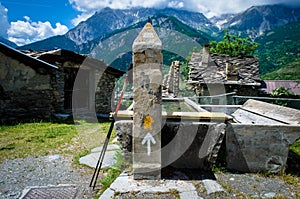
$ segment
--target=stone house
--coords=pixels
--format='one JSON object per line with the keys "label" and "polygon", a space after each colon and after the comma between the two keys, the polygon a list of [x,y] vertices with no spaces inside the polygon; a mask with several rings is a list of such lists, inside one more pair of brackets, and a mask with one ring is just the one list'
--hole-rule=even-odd
{"label": "stone house", "polygon": [[1,122],[7,122],[32,119],[49,119],[55,113],[71,113],[72,108],[81,109],[84,111],[94,111],[98,113],[108,114],[111,110],[111,99],[115,84],[115,79],[123,75],[123,72],[108,66],[102,61],[94,59],[65,50],[56,50],[44,52],[19,51],[0,43],[0,114]]}
{"label": "stone house", "polygon": [[210,54],[209,49],[209,45],[205,45],[202,53],[195,52],[193,53],[189,62],[189,70],[190,68],[189,77],[187,83],[193,86],[197,95],[200,96],[208,96],[217,95],[234,92],[238,95],[253,96],[257,96],[259,92],[259,88],[261,85],[261,81],[259,71],[259,65],[257,57],[231,57],[226,55]]}

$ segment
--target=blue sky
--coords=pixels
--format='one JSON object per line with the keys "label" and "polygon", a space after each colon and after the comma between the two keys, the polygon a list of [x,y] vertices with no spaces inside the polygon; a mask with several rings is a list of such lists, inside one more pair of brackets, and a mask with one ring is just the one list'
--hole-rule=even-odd
{"label": "blue sky", "polygon": [[167,7],[180,8],[203,13],[208,17],[225,13],[235,13],[243,11],[253,5],[259,5],[281,3],[287,3],[300,4],[300,0],[216,0],[152,0],[148,1],[142,0],[24,0],[0,0],[0,36],[7,38],[19,46],[41,40],[51,36],[64,34],[69,30],[76,26],[81,21],[85,20],[89,17],[96,11],[105,7],[118,8],[124,9],[138,6],[147,7],[159,7],[157,8]]}
{"label": "blue sky", "polygon": [[1,4],[8,9],[8,19],[10,22],[24,19],[23,16],[29,16],[32,21],[49,21],[53,23],[59,22],[68,26],[72,26],[71,21],[79,12],[72,8],[68,0],[11,0],[0,0]]}

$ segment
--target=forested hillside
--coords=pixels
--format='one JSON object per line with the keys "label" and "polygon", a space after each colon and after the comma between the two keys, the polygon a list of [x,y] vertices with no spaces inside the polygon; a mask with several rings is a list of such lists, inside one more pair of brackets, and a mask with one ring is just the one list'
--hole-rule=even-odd
{"label": "forested hillside", "polygon": [[[284,26],[278,27],[266,33],[265,36],[261,37],[256,40],[260,45],[257,52],[259,57],[260,65],[260,70],[263,78],[274,79],[292,79],[299,78],[300,70],[299,71],[300,58],[300,22],[296,23],[290,24]],[[271,74],[267,74],[271,72]]]}

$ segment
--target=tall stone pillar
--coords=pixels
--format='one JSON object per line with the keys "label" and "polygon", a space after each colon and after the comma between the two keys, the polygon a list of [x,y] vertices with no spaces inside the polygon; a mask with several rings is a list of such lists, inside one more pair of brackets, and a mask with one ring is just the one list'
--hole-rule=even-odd
{"label": "tall stone pillar", "polygon": [[172,64],[174,68],[174,75],[173,88],[173,92],[175,97],[178,97],[179,93],[179,77],[180,63],[179,61],[175,61],[173,62],[172,63]]}
{"label": "tall stone pillar", "polygon": [[134,179],[159,179],[161,171],[161,116],[162,108],[161,110],[162,95],[161,91],[162,77],[162,73],[161,68],[163,59],[162,56],[162,43],[151,24],[147,23],[133,43],[133,73],[134,95],[133,138],[133,173]]}

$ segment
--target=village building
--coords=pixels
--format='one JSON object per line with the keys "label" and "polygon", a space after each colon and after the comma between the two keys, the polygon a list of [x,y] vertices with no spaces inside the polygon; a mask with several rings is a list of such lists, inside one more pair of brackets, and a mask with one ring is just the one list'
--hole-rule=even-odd
{"label": "village building", "polygon": [[[95,59],[69,51],[59,49],[51,51],[40,52],[24,51],[22,52],[0,43],[0,114],[1,122],[9,122],[21,120],[36,119],[48,119],[55,113],[72,113],[72,107],[80,108],[86,111],[93,110],[98,114],[107,114],[111,112],[112,106],[111,101],[115,84],[115,79],[122,76],[124,72],[113,68],[106,65],[103,61]],[[72,100],[75,95],[76,99]]]}
{"label": "village building", "polygon": [[289,91],[297,96],[300,96],[300,81],[298,80],[264,80],[262,83],[261,90],[264,94],[269,95],[273,93],[275,89],[280,88],[278,87],[283,87],[287,89],[289,89]]}
{"label": "village building", "polygon": [[194,52],[192,55],[188,65],[190,70],[189,74],[189,78],[187,83],[193,86],[198,97],[199,96],[209,96],[235,92],[238,95],[252,96],[256,96],[260,93],[258,88],[261,86],[261,81],[259,71],[259,65],[257,57],[233,57],[225,55],[210,54],[209,49],[209,45],[205,45],[202,52]]}

